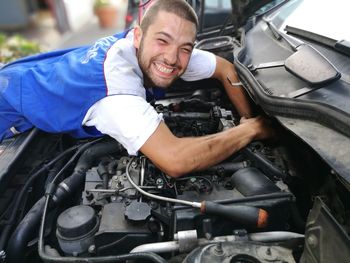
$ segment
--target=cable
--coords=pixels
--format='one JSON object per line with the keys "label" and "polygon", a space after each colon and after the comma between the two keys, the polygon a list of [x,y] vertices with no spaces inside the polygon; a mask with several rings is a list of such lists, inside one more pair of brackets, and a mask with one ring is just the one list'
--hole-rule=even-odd
{"label": "cable", "polygon": [[129,172],[130,166],[136,158],[136,157],[131,158],[131,159],[127,165],[126,170],[126,174],[127,178],[134,188],[144,195],[154,199],[156,199],[167,202],[178,203],[197,208],[201,208],[201,203],[197,202],[192,202],[184,200],[169,198],[161,196],[156,196],[158,195],[151,194],[143,190],[136,184],[134,182],[131,178]]}
{"label": "cable", "polygon": [[[11,206],[11,208],[14,212],[12,213],[16,214],[15,213],[18,209],[20,202],[23,197],[25,191],[31,184],[40,174],[46,170],[48,170],[50,166],[51,166],[62,158],[67,154],[79,147],[76,145],[66,150],[60,154],[47,164],[44,164],[43,167],[38,170],[33,174],[32,174],[28,180],[22,188],[14,205],[15,206]],[[11,222],[15,219],[11,217],[11,219],[7,220],[7,222]],[[2,216],[1,214],[0,219],[2,219],[3,215]]]}
{"label": "cable", "polygon": [[129,172],[130,166],[134,161],[136,157],[132,157],[127,165],[126,170],[126,174],[127,178],[132,185],[136,189],[141,193],[151,198],[160,200],[168,202],[184,204],[184,205],[191,206],[195,208],[199,208],[202,214],[213,214],[219,216],[223,216],[238,223],[239,223],[253,227],[262,228],[267,226],[268,220],[268,214],[265,210],[251,206],[243,205],[230,206],[230,207],[215,203],[210,201],[194,202],[164,197],[151,194],[143,190],[137,185],[133,181],[130,176]]}
{"label": "cable", "polygon": [[63,172],[72,164],[77,157],[79,155],[89,147],[93,144],[103,139],[104,138],[99,138],[90,142],[88,142],[81,146],[78,150],[65,165],[57,174],[52,181],[51,184],[55,184],[56,180],[58,180],[58,179]]}
{"label": "cable", "polygon": [[39,175],[43,172],[47,170],[55,163],[60,160],[66,155],[75,150],[79,147],[76,145],[72,147],[71,147],[60,154],[48,163],[44,165],[41,169],[37,170],[34,174],[32,174],[28,180],[22,188],[13,206],[11,206],[12,212],[9,218],[4,224],[8,224],[4,227],[0,240],[0,251],[4,250],[5,245],[8,240],[8,236],[10,233],[13,225],[15,221],[15,219],[17,212],[25,193],[27,189]]}

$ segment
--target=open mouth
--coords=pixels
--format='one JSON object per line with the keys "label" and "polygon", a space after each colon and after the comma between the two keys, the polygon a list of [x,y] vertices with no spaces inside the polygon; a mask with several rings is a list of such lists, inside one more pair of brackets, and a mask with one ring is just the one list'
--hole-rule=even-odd
{"label": "open mouth", "polygon": [[171,76],[176,75],[177,71],[177,69],[176,67],[172,67],[164,64],[164,63],[155,62],[153,63],[157,71],[163,76]]}

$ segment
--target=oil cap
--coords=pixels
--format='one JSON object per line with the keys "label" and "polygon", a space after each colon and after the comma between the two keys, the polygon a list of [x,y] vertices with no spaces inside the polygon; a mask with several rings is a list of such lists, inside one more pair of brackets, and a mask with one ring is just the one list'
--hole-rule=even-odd
{"label": "oil cap", "polygon": [[57,220],[57,225],[56,236],[61,249],[67,255],[74,255],[74,256],[87,254],[90,246],[94,244],[94,236],[98,229],[99,225],[99,219],[95,213],[94,209],[90,206],[79,205],[70,208],[62,212],[59,216]]}
{"label": "oil cap", "polygon": [[89,233],[96,228],[98,222],[97,217],[93,208],[89,206],[79,205],[80,206],[75,206],[68,209],[62,212],[59,216],[57,220],[57,231],[59,235],[63,238],[69,238],[67,239],[78,238],[84,236]]}
{"label": "oil cap", "polygon": [[129,206],[127,206],[124,214],[126,219],[127,219],[133,222],[142,222],[146,220],[151,214],[151,208],[147,203],[134,201],[132,202],[131,202]]}

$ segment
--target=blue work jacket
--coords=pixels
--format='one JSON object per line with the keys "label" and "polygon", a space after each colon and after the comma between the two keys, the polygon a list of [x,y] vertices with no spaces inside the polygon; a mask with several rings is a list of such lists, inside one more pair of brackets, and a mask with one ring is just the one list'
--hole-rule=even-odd
{"label": "blue work jacket", "polygon": [[26,57],[6,65],[0,70],[0,141],[12,136],[18,132],[22,132],[35,126],[44,131],[54,133],[68,133],[77,138],[97,136],[102,136],[94,127],[84,127],[82,122],[89,108],[96,102],[109,95],[105,80],[104,63],[107,51],[118,40],[125,37],[128,32],[125,32],[101,39],[93,45],[70,49],[54,51],[32,56]]}

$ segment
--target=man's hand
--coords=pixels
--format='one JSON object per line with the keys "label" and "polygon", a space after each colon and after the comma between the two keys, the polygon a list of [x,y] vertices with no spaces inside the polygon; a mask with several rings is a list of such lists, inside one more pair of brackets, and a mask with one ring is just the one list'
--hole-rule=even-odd
{"label": "man's hand", "polygon": [[259,117],[252,118],[246,119],[248,118],[242,117],[240,120],[240,125],[238,126],[244,126],[246,130],[247,129],[253,129],[256,133],[254,139],[257,140],[269,139],[274,137],[276,136],[276,132],[274,128],[273,129],[272,121],[266,117],[258,116]]}

